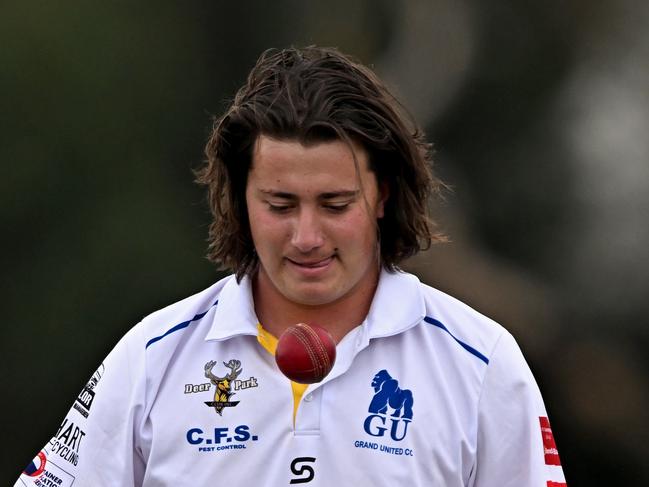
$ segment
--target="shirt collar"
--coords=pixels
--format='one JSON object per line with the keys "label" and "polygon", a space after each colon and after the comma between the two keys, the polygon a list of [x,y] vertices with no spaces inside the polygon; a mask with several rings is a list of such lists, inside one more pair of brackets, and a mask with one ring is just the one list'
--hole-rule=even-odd
{"label": "shirt collar", "polygon": [[419,279],[413,275],[402,271],[390,272],[384,269],[381,273],[379,281],[367,318],[363,324],[367,338],[375,338],[389,336],[403,332],[420,322],[425,316],[425,303]]}
{"label": "shirt collar", "polygon": [[[416,276],[401,271],[393,272],[382,270],[379,281],[368,315],[363,323],[364,333],[366,339],[388,336],[400,333],[415,325],[425,317],[425,304],[419,281]],[[245,275],[239,284],[232,275],[221,291],[211,327],[205,340],[224,340],[237,335],[258,335],[257,325],[259,322],[255,312],[250,278]]]}
{"label": "shirt collar", "polygon": [[237,335],[258,335],[257,327],[258,321],[254,308],[251,282],[248,276],[244,276],[239,284],[234,276],[230,276],[220,293],[210,330],[206,336],[205,340],[224,340]]}

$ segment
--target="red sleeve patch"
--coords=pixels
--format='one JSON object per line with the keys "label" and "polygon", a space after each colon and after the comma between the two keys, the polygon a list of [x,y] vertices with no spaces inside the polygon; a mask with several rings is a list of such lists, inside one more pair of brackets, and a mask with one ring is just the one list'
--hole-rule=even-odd
{"label": "red sleeve patch", "polygon": [[[545,460],[546,465],[560,466],[561,465],[558,452],[549,421],[547,417],[539,417],[544,450]],[[552,486],[549,482],[547,487],[561,487],[566,485],[554,483]]]}
{"label": "red sleeve patch", "polygon": [[567,487],[567,485],[565,482],[561,482],[547,481],[547,487]]}

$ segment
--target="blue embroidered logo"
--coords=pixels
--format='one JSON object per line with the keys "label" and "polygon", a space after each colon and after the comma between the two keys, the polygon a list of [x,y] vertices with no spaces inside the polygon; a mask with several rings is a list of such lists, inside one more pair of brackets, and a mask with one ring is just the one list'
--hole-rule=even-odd
{"label": "blue embroidered logo", "polygon": [[383,437],[388,429],[391,438],[395,441],[401,441],[406,437],[408,425],[413,420],[413,395],[410,390],[400,388],[398,382],[384,368],[375,375],[371,384],[375,393],[370,403],[368,410],[371,414],[364,420],[364,429],[367,434],[377,437]]}

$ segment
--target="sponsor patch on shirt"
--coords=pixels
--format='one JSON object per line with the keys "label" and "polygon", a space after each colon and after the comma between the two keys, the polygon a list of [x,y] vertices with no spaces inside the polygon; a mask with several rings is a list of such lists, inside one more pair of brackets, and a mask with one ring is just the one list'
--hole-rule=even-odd
{"label": "sponsor patch on shirt", "polygon": [[415,456],[412,449],[403,447],[399,442],[403,441],[407,434],[409,424],[413,421],[413,407],[414,401],[412,391],[401,387],[397,379],[393,378],[387,370],[383,369],[375,374],[371,383],[374,393],[368,408],[369,415],[364,420],[363,429],[369,436],[374,437],[378,441],[356,440],[353,445],[358,448],[378,451],[394,455]]}
{"label": "sponsor patch on shirt", "polygon": [[75,410],[84,417],[87,418],[90,412],[90,409],[94,400],[95,394],[94,390],[104,373],[105,368],[103,362],[98,369],[94,373],[75,401],[73,406]]}
{"label": "sponsor patch on shirt", "polygon": [[79,452],[81,443],[86,433],[76,424],[66,417],[60,426],[55,436],[49,441],[49,453],[53,456],[58,456],[77,467],[79,459]]}
{"label": "sponsor patch on shirt", "polygon": [[54,463],[48,458],[45,450],[42,450],[25,469],[22,475],[29,478],[33,485],[40,487],[48,487],[52,486],[61,487],[72,487],[75,477]]}
{"label": "sponsor patch on shirt", "polygon": [[[545,461],[546,465],[560,466],[561,465],[557,448],[549,421],[548,417],[539,417],[544,450]],[[551,485],[548,482],[548,487],[559,487],[563,484]]]}
{"label": "sponsor patch on shirt", "polygon": [[241,361],[234,359],[222,363],[229,371],[225,376],[218,376],[213,373],[213,368],[218,365],[216,361],[210,361],[204,365],[204,376],[211,381],[197,384],[189,383],[184,385],[184,394],[192,394],[209,392],[214,385],[215,389],[212,401],[204,401],[205,405],[214,409],[219,416],[222,416],[224,409],[234,407],[238,405],[240,401],[231,399],[236,393],[235,391],[258,387],[258,383],[256,377],[251,377],[245,380],[237,379],[242,372]]}

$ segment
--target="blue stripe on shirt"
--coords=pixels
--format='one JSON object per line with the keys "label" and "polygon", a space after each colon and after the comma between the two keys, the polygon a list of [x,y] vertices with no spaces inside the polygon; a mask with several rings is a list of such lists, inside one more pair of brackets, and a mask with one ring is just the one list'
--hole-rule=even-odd
{"label": "blue stripe on shirt", "polygon": [[426,316],[424,319],[424,321],[441,329],[445,331],[461,346],[466,350],[481,360],[486,364],[489,364],[489,359],[484,355],[474,348],[458,339],[448,330],[444,324],[437,320],[433,318]]}
{"label": "blue stripe on shirt", "polygon": [[[177,331],[188,327],[191,323],[199,320],[205,316],[209,310],[202,313],[195,315],[192,319],[178,324],[174,326],[161,335],[153,338],[146,343],[145,349],[154,343]],[[218,299],[210,308],[210,309],[215,306],[218,304]]]}

